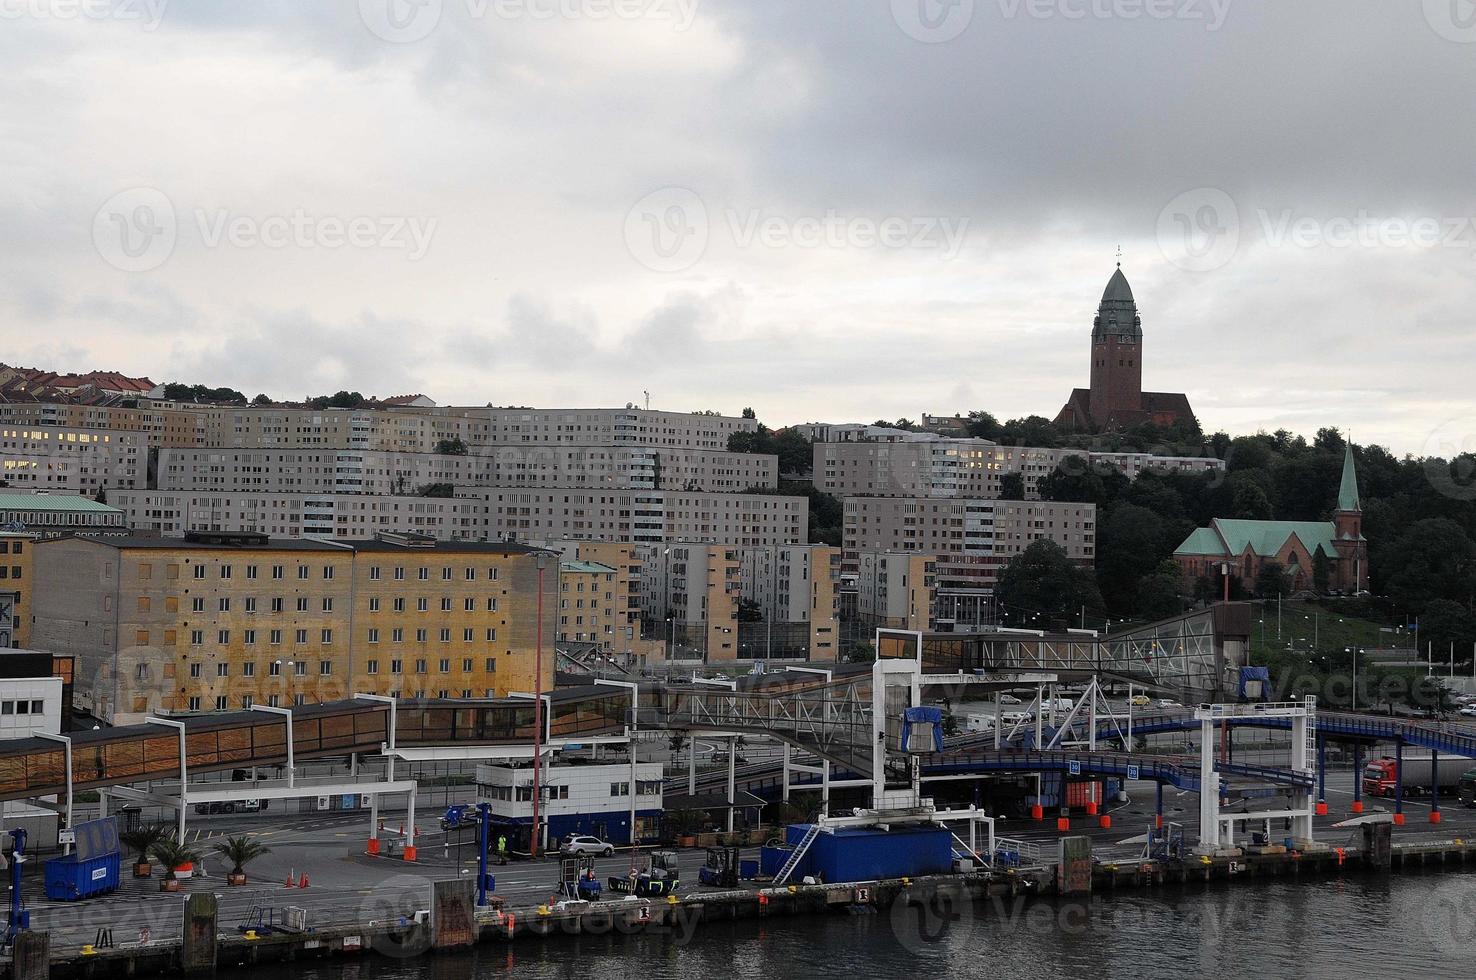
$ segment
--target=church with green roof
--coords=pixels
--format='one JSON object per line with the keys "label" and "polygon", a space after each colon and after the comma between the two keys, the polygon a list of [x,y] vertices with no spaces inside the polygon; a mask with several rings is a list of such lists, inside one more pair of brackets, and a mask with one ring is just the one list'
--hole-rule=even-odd
{"label": "church with green roof", "polygon": [[1337,503],[1330,521],[1316,522],[1215,519],[1210,526],[1197,529],[1175,550],[1174,558],[1188,576],[1216,579],[1226,566],[1247,585],[1255,580],[1264,565],[1273,561],[1285,570],[1294,592],[1312,590],[1314,557],[1320,552],[1329,559],[1329,589],[1340,592],[1359,593],[1367,590],[1367,542],[1361,532],[1362,516],[1352,446],[1347,447]]}

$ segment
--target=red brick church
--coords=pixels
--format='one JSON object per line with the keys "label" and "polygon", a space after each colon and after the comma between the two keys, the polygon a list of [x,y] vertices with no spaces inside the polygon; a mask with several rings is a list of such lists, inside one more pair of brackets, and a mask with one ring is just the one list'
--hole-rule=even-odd
{"label": "red brick church", "polygon": [[1097,431],[1128,428],[1146,422],[1165,427],[1181,421],[1193,424],[1194,415],[1184,393],[1144,392],[1142,388],[1143,338],[1140,315],[1130,286],[1119,265],[1106,287],[1094,321],[1091,342],[1090,389],[1075,389],[1056,418],[1056,423],[1082,431]]}

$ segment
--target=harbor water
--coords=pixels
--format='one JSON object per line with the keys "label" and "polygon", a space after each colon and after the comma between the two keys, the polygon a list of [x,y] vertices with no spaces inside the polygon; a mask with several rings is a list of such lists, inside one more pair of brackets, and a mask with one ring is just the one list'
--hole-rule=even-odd
{"label": "harbor water", "polygon": [[980,902],[961,908],[899,904],[889,911],[705,924],[686,934],[573,936],[481,945],[472,953],[412,959],[375,956],[253,969],[254,980],[466,980],[507,976],[527,980],[581,976],[723,980],[730,978],[969,976],[1026,980],[1096,976],[1150,978],[1212,976],[1229,980],[1266,980],[1273,977],[1365,978],[1371,975],[1406,978],[1466,976],[1476,940],[1476,872],[1308,882],[1278,881],[1098,897],[1090,901]]}

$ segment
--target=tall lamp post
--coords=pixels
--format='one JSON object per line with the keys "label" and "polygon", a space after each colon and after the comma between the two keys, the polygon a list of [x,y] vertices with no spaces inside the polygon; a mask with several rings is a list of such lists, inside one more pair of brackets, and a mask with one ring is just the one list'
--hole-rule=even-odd
{"label": "tall lamp post", "polygon": [[543,724],[541,674],[542,666],[543,610],[545,573],[548,563],[548,553],[540,552],[537,558],[537,582],[534,699],[534,729],[532,799],[532,831],[530,845],[530,855],[535,859],[539,856],[540,844],[541,753]]}

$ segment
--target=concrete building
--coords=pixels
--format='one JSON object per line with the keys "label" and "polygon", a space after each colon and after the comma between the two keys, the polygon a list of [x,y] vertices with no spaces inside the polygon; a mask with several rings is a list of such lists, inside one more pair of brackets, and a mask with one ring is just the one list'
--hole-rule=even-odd
{"label": "concrete building", "polygon": [[280,538],[321,537],[368,539],[380,533],[414,533],[449,541],[477,541],[485,539],[485,519],[481,503],[471,499],[338,493],[213,492],[136,490],[113,492],[109,497],[125,515],[126,523],[137,531],[178,538],[190,531],[223,532],[257,532]]}
{"label": "concrete building", "polygon": [[134,723],[153,711],[193,711],[335,700],[359,692],[416,697],[490,697],[534,688],[540,568],[543,564],[543,687],[552,688],[559,575],[555,555],[518,545],[444,542],[394,534],[356,542],[269,538],[264,534],[193,533],[181,539],[76,537],[41,542],[35,546],[32,639],[38,646],[77,657],[79,702],[112,723]]}
{"label": "concrete building", "polygon": [[600,493],[551,489],[458,487],[457,496],[483,501],[485,508],[483,531],[487,539],[528,541],[562,538],[660,544],[676,541],[705,541],[744,546],[799,544],[808,541],[808,501],[803,497],[766,494],[732,494],[674,491],[620,491]]}
{"label": "concrete building", "polygon": [[1038,499],[1038,480],[1060,469],[1116,471],[1134,480],[1140,472],[1223,473],[1225,462],[1213,457],[1166,457],[1143,453],[1101,453],[1078,450],[1003,446],[984,439],[948,439],[924,433],[925,438],[898,442],[816,442],[813,448],[814,486],[836,497],[869,496],[995,498],[1001,495],[1001,478],[1007,474],[1021,475],[1026,499]]}
{"label": "concrete building", "polygon": [[164,449],[159,452],[156,486],[162,490],[281,492],[343,492],[405,496],[431,485],[614,489],[677,489],[728,492],[777,487],[777,456],[708,450],[533,445],[529,446],[479,446],[466,453],[409,452],[374,449]]}
{"label": "concrete building", "polygon": [[[1045,538],[1061,546],[1075,563],[1089,568],[1095,561],[1095,504],[969,499],[850,497],[844,503],[842,576],[861,575],[860,556],[867,553],[912,552],[936,559],[931,575],[936,589],[932,614],[934,628],[946,630],[974,629],[996,621],[991,599],[1000,570],[1034,541]],[[870,604],[875,616],[885,607],[887,617],[895,616],[896,602],[878,597]],[[909,568],[906,577],[915,584],[918,570]],[[889,565],[884,568],[889,578],[897,572]]]}
{"label": "concrete building", "polygon": [[741,595],[743,606],[762,617],[759,621],[740,615],[738,659],[794,659],[821,662],[836,661],[839,651],[839,618],[838,593],[841,549],[824,545],[795,545],[741,550]]}
{"label": "concrete building", "polygon": [[646,563],[642,578],[642,605],[649,619],[664,628],[670,659],[697,659],[712,662],[729,662],[738,659],[738,612],[742,589],[740,548],[728,545],[713,545],[698,541],[675,541],[668,547],[657,549]]}
{"label": "concrete building", "polygon": [[36,536],[32,534],[0,531],[0,650],[28,647],[30,634],[34,549]]}
{"label": "concrete building", "polygon": [[937,590],[937,557],[913,552],[858,552],[848,559],[841,574],[841,591],[851,593],[856,619],[863,631],[884,628],[923,631],[932,630]]}
{"label": "concrete building", "polygon": [[96,494],[99,490],[145,486],[147,470],[147,439],[143,434],[67,427],[2,425],[0,429],[0,476],[11,489]]}

